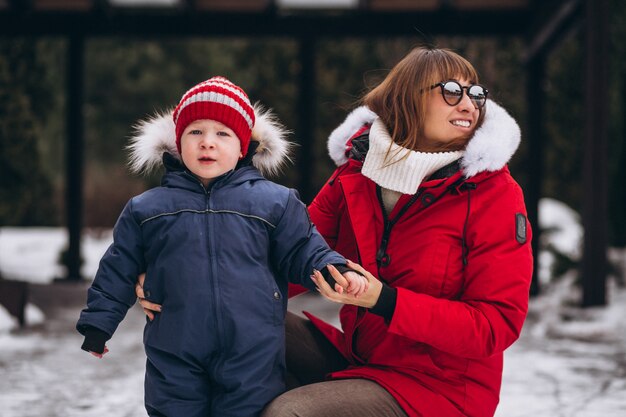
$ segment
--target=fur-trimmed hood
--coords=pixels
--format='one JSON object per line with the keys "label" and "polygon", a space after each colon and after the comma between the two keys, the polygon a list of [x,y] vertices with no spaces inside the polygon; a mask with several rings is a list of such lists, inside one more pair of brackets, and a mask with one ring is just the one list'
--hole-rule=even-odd
{"label": "fur-trimmed hood", "polygon": [[[137,173],[148,173],[159,167],[162,163],[163,154],[167,152],[180,161],[181,159],[175,143],[176,133],[171,110],[138,122],[135,127],[135,132],[131,138],[128,148],[130,152],[129,159],[130,170]],[[286,139],[289,133],[273,114],[256,103],[254,109],[256,121],[252,130],[251,141],[259,142],[251,163],[265,176],[274,176],[278,174],[287,162],[291,162],[290,154],[293,144]]]}
{"label": "fur-trimmed hood", "polygon": [[[466,148],[461,164],[464,175],[468,178],[484,171],[496,171],[504,167],[509,161],[517,149],[521,140],[521,132],[519,126],[506,110],[491,100],[488,100],[486,105],[487,109],[483,123],[470,140]],[[346,150],[349,149],[349,139],[359,128],[366,124],[371,124],[378,116],[366,107],[362,106],[351,112],[342,124],[333,131],[329,137],[328,144],[329,155],[338,166],[347,162]]]}

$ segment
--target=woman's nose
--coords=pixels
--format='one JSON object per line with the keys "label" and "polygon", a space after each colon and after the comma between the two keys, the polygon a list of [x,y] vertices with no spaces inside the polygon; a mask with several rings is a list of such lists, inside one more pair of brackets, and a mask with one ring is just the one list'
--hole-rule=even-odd
{"label": "woman's nose", "polygon": [[466,93],[464,93],[461,100],[457,106],[458,106],[460,111],[466,111],[471,112],[475,110],[476,108],[473,102],[470,98]]}

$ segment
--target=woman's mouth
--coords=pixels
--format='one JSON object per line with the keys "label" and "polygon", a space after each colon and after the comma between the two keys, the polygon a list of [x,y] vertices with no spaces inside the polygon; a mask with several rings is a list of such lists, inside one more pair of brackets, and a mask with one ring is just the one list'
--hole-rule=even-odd
{"label": "woman's mouth", "polygon": [[471,122],[468,120],[452,120],[450,123],[456,126],[464,128],[468,128],[471,126]]}

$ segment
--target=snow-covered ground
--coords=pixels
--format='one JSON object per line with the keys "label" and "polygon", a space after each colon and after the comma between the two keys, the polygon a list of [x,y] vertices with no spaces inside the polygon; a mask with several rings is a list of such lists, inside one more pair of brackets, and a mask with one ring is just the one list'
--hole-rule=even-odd
{"label": "snow-covered ground", "polygon": [[[27,312],[29,327],[19,330],[14,320],[0,305],[0,415],[4,417],[58,417],[145,416],[142,400],[145,357],[141,342],[144,317],[139,307],[132,308],[109,345],[111,352],[101,361],[78,349],[83,338],[73,328],[83,303],[88,284],[51,284],[54,278],[64,274],[56,262],[67,240],[63,229],[42,229],[0,228],[0,271],[5,277],[30,282],[30,304]],[[626,290],[609,281],[609,305],[603,308],[581,309],[575,306],[580,297],[574,284],[577,275],[572,271],[557,281],[550,278],[550,265],[556,260],[549,252],[540,255],[540,275],[544,293],[531,301],[529,314],[521,339],[506,352],[501,403],[495,417],[626,417]],[[574,258],[579,257],[582,232],[575,213],[554,200],[542,200],[540,210],[542,227],[552,231],[543,235],[544,245],[550,244],[560,252]],[[98,262],[111,240],[111,231],[86,232],[83,241],[83,275],[90,278],[96,271]],[[295,312],[306,309],[336,323],[337,306],[312,295],[304,295],[290,301],[290,309]],[[613,250],[610,254],[616,264],[626,265],[626,252]]]}

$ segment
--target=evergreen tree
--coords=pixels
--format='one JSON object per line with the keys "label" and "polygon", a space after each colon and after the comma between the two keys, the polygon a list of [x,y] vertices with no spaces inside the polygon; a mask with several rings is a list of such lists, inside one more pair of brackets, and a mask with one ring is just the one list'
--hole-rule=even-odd
{"label": "evergreen tree", "polygon": [[22,226],[43,225],[51,225],[56,223],[56,213],[54,208],[51,182],[42,169],[38,144],[39,126],[39,116],[45,111],[46,95],[41,86],[37,81],[37,70],[41,70],[36,58],[34,42],[26,40],[0,41],[0,225]]}

